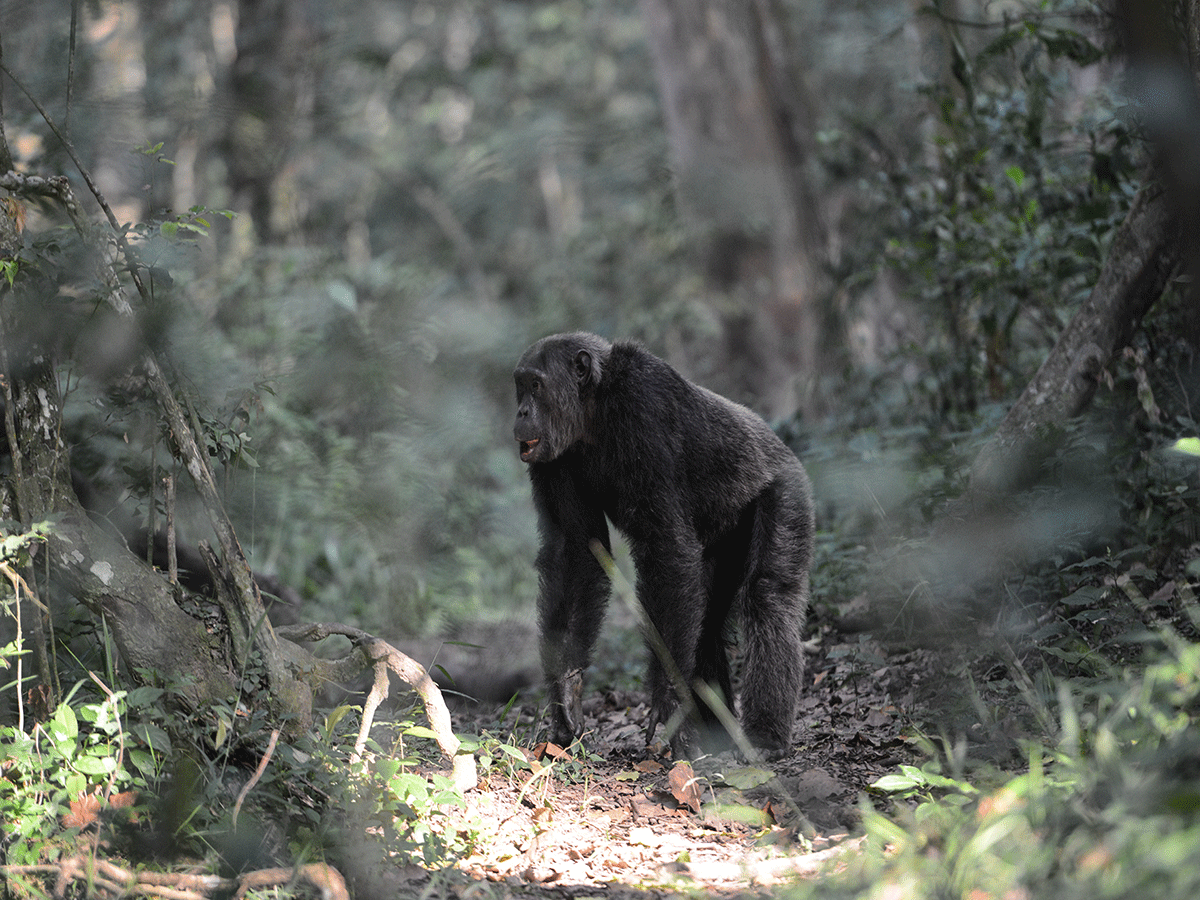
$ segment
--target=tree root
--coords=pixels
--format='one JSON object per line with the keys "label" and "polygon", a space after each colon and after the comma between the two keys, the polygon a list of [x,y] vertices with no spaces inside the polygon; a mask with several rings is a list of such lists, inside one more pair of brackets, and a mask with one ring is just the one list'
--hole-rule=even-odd
{"label": "tree root", "polygon": [[451,759],[453,783],[461,790],[469,790],[477,786],[477,770],[473,755],[459,753],[460,743],[454,734],[448,710],[439,688],[420,664],[385,641],[359,629],[335,623],[314,623],[277,628],[277,635],[295,643],[312,643],[333,635],[345,636],[353,642],[356,650],[363,653],[374,669],[374,684],[363,706],[362,721],[352,760],[360,758],[376,711],[389,694],[389,669],[416,691],[422,699],[431,728],[441,749]]}
{"label": "tree root", "polygon": [[307,884],[317,888],[323,900],[350,900],[344,878],[337,869],[322,863],[307,864],[296,868],[279,868],[256,870],[233,878],[191,873],[134,872],[103,859],[81,854],[66,858],[54,865],[12,865],[0,866],[6,882],[14,876],[55,877],[52,897],[64,897],[71,883],[80,882],[86,886],[90,896],[104,899],[137,896],[178,900],[204,900],[217,895],[240,900],[248,891],[293,884]]}

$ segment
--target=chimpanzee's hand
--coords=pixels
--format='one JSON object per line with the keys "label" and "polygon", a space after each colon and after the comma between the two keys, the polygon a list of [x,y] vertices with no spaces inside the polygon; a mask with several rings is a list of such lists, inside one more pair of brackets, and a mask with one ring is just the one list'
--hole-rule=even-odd
{"label": "chimpanzee's hand", "polygon": [[[688,721],[677,721],[674,730],[665,735],[670,744],[673,758],[678,759],[695,758],[698,750],[698,739],[694,728]],[[661,724],[670,728],[673,718],[680,707],[673,696],[668,695],[652,701],[650,715],[647,726],[646,741],[648,747],[652,744],[659,725]]]}
{"label": "chimpanzee's hand", "polygon": [[583,674],[581,669],[574,669],[553,680],[550,685],[551,741],[565,748],[583,733],[582,693]]}

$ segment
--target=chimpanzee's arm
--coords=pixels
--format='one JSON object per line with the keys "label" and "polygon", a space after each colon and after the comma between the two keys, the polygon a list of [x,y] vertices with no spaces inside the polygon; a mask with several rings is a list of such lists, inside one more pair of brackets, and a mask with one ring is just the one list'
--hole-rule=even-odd
{"label": "chimpanzee's arm", "polygon": [[595,554],[593,542],[611,552],[607,524],[598,504],[584,500],[567,466],[556,461],[531,468],[534,500],[538,511],[542,545],[536,562],[540,578],[539,612],[541,631],[541,658],[549,695],[553,742],[566,746],[582,733],[583,727],[581,700],[582,681],[604,614],[610,591],[609,580]]}

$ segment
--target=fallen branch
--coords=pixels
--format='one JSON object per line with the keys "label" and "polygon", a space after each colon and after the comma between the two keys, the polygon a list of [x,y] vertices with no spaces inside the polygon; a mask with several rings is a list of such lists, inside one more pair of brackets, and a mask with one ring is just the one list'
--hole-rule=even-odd
{"label": "fallen branch", "polygon": [[352,760],[360,757],[371,727],[376,710],[389,694],[389,670],[416,691],[424,704],[430,727],[441,749],[452,760],[452,781],[462,790],[470,790],[477,785],[476,763],[472,754],[459,754],[460,742],[454,734],[448,710],[439,688],[420,664],[385,641],[359,629],[335,623],[314,623],[277,628],[279,636],[296,643],[312,643],[336,634],[347,638],[371,661],[375,676],[373,686],[363,706],[362,721]]}
{"label": "fallen branch", "polygon": [[663,867],[668,874],[689,878],[699,882],[749,882],[762,885],[779,883],[828,871],[841,863],[844,857],[859,853],[865,839],[860,837],[823,850],[797,856],[760,859],[748,858],[738,862],[724,861],[710,861],[672,862]]}
{"label": "fallen branch", "polygon": [[186,873],[134,872],[103,859],[95,859],[87,854],[65,858],[54,865],[3,865],[0,870],[7,884],[13,876],[29,876],[55,879],[52,897],[66,897],[68,887],[77,881],[85,886],[89,896],[114,899],[135,896],[162,898],[166,900],[205,900],[216,895],[242,899],[248,891],[288,885],[309,885],[316,888],[323,900],[349,900],[349,894],[343,877],[337,869],[321,862],[293,868],[260,869],[234,878]]}
{"label": "fallen branch", "polygon": [[245,799],[253,788],[260,780],[273,755],[280,733],[280,729],[276,728],[271,733],[268,745],[255,771],[239,793],[232,811],[231,822],[232,828],[236,830],[238,817]]}

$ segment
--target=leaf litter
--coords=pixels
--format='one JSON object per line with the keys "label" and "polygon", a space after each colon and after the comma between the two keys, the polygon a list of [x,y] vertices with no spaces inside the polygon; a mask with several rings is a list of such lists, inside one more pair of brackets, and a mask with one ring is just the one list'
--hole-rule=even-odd
{"label": "leaf litter", "polygon": [[[910,727],[918,712],[924,687],[944,675],[945,661],[932,651],[890,647],[860,635],[851,640],[828,624],[814,638],[792,751],[770,762],[742,759],[732,753],[677,762],[663,743],[645,746],[645,728],[649,715],[646,695],[634,690],[595,690],[585,704],[584,750],[534,742],[526,751],[531,771],[486,773],[478,789],[466,795],[461,828],[484,826],[473,853],[458,864],[446,887],[456,878],[492,883],[502,896],[577,897],[603,895],[628,898],[695,892],[744,896],[791,879],[815,877],[858,849],[858,801],[876,779],[918,758]],[[482,704],[458,710],[454,724],[460,733],[490,733],[520,743],[519,735],[539,735],[542,717],[535,695],[501,709]]]}

